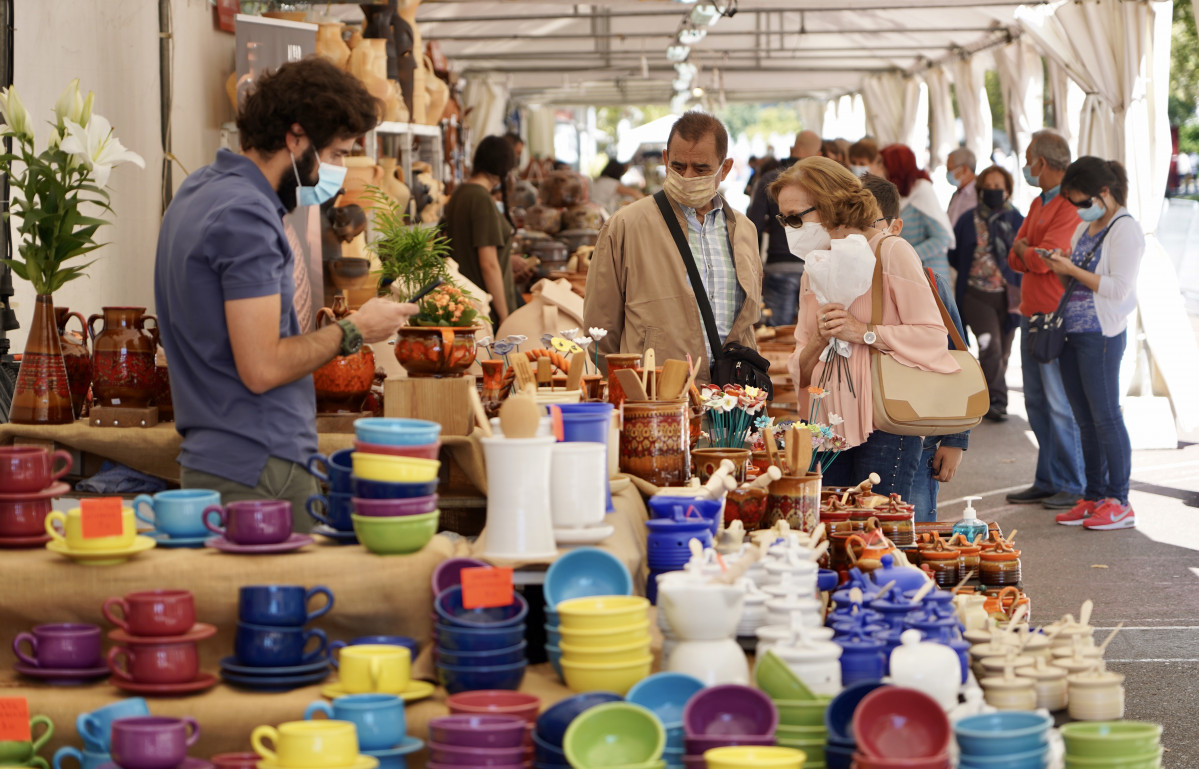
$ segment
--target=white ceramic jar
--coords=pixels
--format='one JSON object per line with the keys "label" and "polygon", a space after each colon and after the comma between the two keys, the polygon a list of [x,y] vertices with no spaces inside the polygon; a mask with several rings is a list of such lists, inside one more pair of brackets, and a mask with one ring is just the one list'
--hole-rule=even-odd
{"label": "white ceramic jar", "polygon": [[810,639],[806,645],[801,641],[794,643],[781,643],[771,648],[803,682],[814,694],[832,696],[842,691],[840,658],[843,650],[841,646],[830,641],[821,641]]}
{"label": "white ceramic jar", "polygon": [[741,618],[745,599],[745,590],[735,585],[691,582],[680,580],[669,580],[664,582],[659,582],[658,605],[660,611],[664,612],[675,636],[681,641],[711,641],[733,638]]}
{"label": "white ceramic jar", "polygon": [[999,710],[1018,710],[1025,711],[1034,710],[1036,706],[1036,698],[1035,683],[1033,679],[1020,676],[996,677],[985,678],[980,681],[987,703]]}
{"label": "white ceramic jar", "polygon": [[1109,721],[1122,719],[1124,713],[1125,695],[1123,684],[1124,675],[1100,669],[1068,676],[1068,711],[1071,718],[1088,721]]}
{"label": "white ceramic jar", "polygon": [[1059,711],[1067,708],[1068,696],[1067,671],[1047,663],[1043,658],[1037,658],[1037,664],[1032,667],[1021,669],[1020,675],[1031,678],[1035,681],[1034,687],[1037,699],[1036,708],[1052,711]]}
{"label": "white ceramic jar", "polygon": [[553,530],[550,505],[550,473],[552,449],[556,442],[553,436],[518,439],[496,438],[480,438],[485,456],[488,486],[487,522],[483,552],[483,558],[506,560],[531,560],[556,558],[558,553]]}
{"label": "white ceramic jar", "polygon": [[950,648],[943,644],[922,641],[920,631],[912,629],[901,633],[901,645],[892,651],[890,658],[890,679],[896,685],[921,691],[933,698],[947,712],[957,706],[961,679],[961,668],[959,656]]}

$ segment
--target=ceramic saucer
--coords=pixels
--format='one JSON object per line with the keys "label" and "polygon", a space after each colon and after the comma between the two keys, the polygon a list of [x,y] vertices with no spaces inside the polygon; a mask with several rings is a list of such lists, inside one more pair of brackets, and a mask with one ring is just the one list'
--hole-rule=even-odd
{"label": "ceramic saucer", "polygon": [[55,482],[50,486],[38,492],[28,493],[10,493],[0,494],[0,501],[31,501],[55,498],[70,492],[71,488],[69,484],[65,482]]}
{"label": "ceramic saucer", "polygon": [[52,537],[46,534],[24,537],[0,537],[0,548],[20,548],[39,547],[51,541]]}
{"label": "ceramic saucer", "polygon": [[209,638],[216,634],[217,630],[216,626],[206,623],[198,622],[189,630],[185,633],[177,636],[133,636],[123,629],[116,629],[108,633],[109,639],[118,643],[128,645],[136,645],[193,642]]}
{"label": "ceramic saucer", "polygon": [[45,545],[48,550],[64,555],[79,563],[89,565],[114,565],[124,563],[130,558],[142,552],[152,549],[156,546],[156,542],[153,538],[139,535],[135,537],[133,544],[124,548],[120,548],[97,550],[70,550],[63,541],[52,540]]}
{"label": "ceramic saucer", "polygon": [[[412,680],[406,690],[402,692],[386,692],[396,695],[406,702],[411,702],[427,698],[433,694],[436,687],[431,683],[419,680]],[[343,688],[339,682],[322,688],[320,692],[322,696],[333,699],[353,694]]]}
{"label": "ceramic saucer", "polygon": [[156,540],[158,547],[177,548],[199,548],[203,547],[206,541],[211,538],[211,534],[197,537],[173,537],[163,532],[152,530],[145,533],[146,535]]}
{"label": "ceramic saucer", "polygon": [[554,529],[554,538],[558,545],[585,545],[598,544],[612,535],[616,527],[609,525],[591,527],[570,529]]}
{"label": "ceramic saucer", "polygon": [[[379,762],[376,758],[361,753],[352,764],[327,768],[330,769],[377,769]],[[285,769],[274,760],[268,759],[264,759],[258,762],[258,769]]]}
{"label": "ceramic saucer", "polygon": [[406,736],[404,740],[398,745],[392,748],[379,750],[363,750],[362,754],[374,757],[380,759],[403,756],[413,753],[423,748],[425,744],[423,740],[414,737]]}
{"label": "ceramic saucer", "polygon": [[[198,758],[188,757],[180,764],[173,769],[213,769],[214,765],[207,761]],[[97,769],[122,769],[114,762],[107,762],[100,765]]]}
{"label": "ceramic saucer", "polygon": [[327,670],[331,665],[326,657],[310,663],[293,666],[279,667],[257,667],[240,664],[235,656],[227,656],[220,661],[220,665],[223,671],[243,676],[273,677],[278,676],[292,676],[310,674]]}
{"label": "ceramic saucer", "polygon": [[353,531],[341,531],[322,524],[314,527],[311,533],[330,539],[340,544],[358,544],[357,534]]}
{"label": "ceramic saucer", "polygon": [[217,677],[211,674],[201,672],[194,681],[172,684],[159,684],[143,683],[130,681],[114,676],[110,679],[110,683],[121,690],[140,695],[157,695],[174,696],[200,692],[214,687],[218,682]]}
{"label": "ceramic saucer", "polygon": [[16,672],[29,677],[41,679],[48,684],[63,686],[83,685],[110,675],[112,671],[105,665],[87,668],[67,669],[41,668],[17,662],[14,666]]}
{"label": "ceramic saucer", "polygon": [[233,673],[226,669],[222,669],[221,676],[225,682],[240,688],[263,691],[288,691],[298,688],[313,685],[321,682],[331,673],[330,669],[326,669],[304,674],[275,676],[247,675]]}
{"label": "ceramic saucer", "polygon": [[261,545],[243,545],[232,542],[222,536],[210,538],[204,543],[207,547],[233,554],[271,554],[289,552],[300,549],[314,542],[313,537],[303,534],[293,533],[289,539],[280,543]]}

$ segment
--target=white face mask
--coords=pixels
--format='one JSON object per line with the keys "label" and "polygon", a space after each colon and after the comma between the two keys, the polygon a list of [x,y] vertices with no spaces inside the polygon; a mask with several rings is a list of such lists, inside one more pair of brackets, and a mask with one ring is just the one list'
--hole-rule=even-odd
{"label": "white face mask", "polygon": [[821,222],[806,222],[799,228],[786,227],[785,230],[789,249],[793,255],[802,259],[812,252],[829,249],[831,244],[831,237]]}
{"label": "white face mask", "polygon": [[869,170],[868,166],[860,165],[851,165],[850,170],[854,175],[860,177],[866,174]]}
{"label": "white face mask", "polygon": [[667,177],[663,185],[663,189],[669,197],[682,206],[693,208],[699,208],[709,204],[716,195],[718,183],[718,175],[714,174],[707,176],[686,178],[673,169],[668,169]]}

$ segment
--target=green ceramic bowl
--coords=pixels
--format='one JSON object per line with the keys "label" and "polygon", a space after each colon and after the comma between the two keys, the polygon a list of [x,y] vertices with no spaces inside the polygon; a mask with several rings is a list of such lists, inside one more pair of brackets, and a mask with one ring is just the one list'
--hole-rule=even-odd
{"label": "green ceramic bowl", "polygon": [[439,521],[440,511],[436,510],[428,514],[390,517],[379,517],[352,515],[353,527],[360,543],[373,553],[381,555],[410,554],[418,551],[428,544],[436,532]]}
{"label": "green ceramic bowl", "polygon": [[805,768],[812,766],[825,764],[826,759],[825,754],[826,740],[796,740],[778,737],[777,742],[778,746],[792,748],[802,751],[805,755]]}
{"label": "green ceramic bowl", "polygon": [[776,729],[776,736],[781,739],[817,740],[815,739],[827,740],[828,731],[823,725],[817,726],[788,726],[780,724]]}
{"label": "green ceramic bowl", "polygon": [[627,702],[613,702],[588,709],[573,720],[567,729],[563,742],[563,750],[571,766],[577,769],[605,769],[611,767],[647,769],[661,760],[666,738],[664,728],[655,715],[646,708]]}
{"label": "green ceramic bowl", "polygon": [[1161,765],[1163,751],[1159,748],[1154,751],[1145,753],[1135,756],[1113,756],[1101,758],[1093,757],[1076,757],[1067,753],[1065,760],[1066,769],[1158,769]]}
{"label": "green ceramic bowl", "polygon": [[758,663],[754,674],[756,686],[773,700],[804,701],[812,701],[817,698],[806,685],[797,677],[780,657],[771,650],[767,650]]}
{"label": "green ceramic bowl", "polygon": [[1067,755],[1073,759],[1127,757],[1143,757],[1158,750],[1163,726],[1149,722],[1126,721],[1105,722],[1077,722],[1064,725],[1060,730],[1066,746]]}
{"label": "green ceramic bowl", "polygon": [[814,700],[773,700],[780,716],[779,725],[796,727],[807,726],[824,726],[824,715],[831,697],[821,696]]}

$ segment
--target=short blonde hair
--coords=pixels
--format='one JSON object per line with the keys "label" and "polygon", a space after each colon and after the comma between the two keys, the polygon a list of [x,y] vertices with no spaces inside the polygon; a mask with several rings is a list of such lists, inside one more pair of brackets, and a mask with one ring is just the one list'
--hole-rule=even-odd
{"label": "short blonde hair", "polygon": [[821,157],[810,157],[795,163],[775,180],[768,189],[770,194],[776,202],[781,191],[790,187],[801,187],[809,194],[825,228],[831,230],[841,226],[859,229],[868,229],[881,217],[878,204],[871,192],[864,188],[860,179],[836,161]]}

